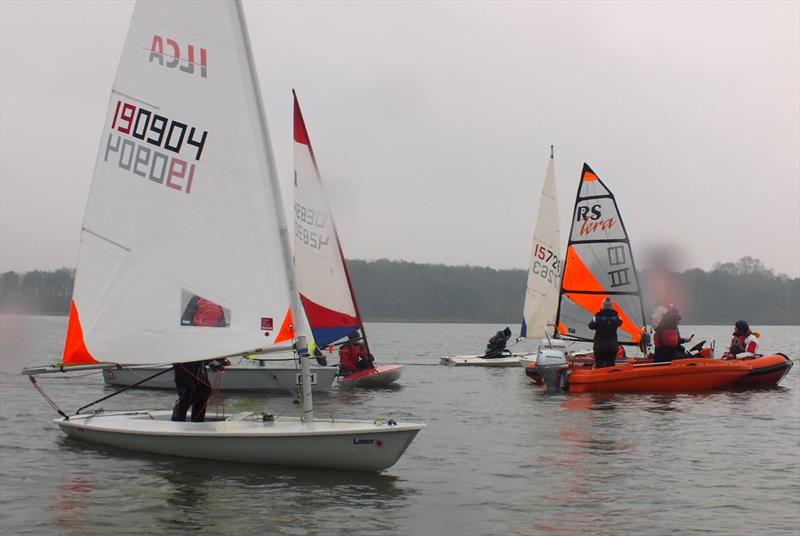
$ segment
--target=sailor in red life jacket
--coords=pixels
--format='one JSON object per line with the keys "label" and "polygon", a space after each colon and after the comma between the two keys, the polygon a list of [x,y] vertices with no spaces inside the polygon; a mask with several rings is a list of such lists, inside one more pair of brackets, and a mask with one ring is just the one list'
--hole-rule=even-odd
{"label": "sailor in red life jacket", "polygon": [[339,348],[339,360],[340,370],[343,375],[347,375],[360,370],[374,368],[372,356],[368,354],[365,346],[361,341],[358,332],[352,332],[348,337],[348,341]]}
{"label": "sailor in red life jacket", "polygon": [[681,317],[678,311],[672,303],[667,306],[662,304],[658,306],[651,317],[651,321],[654,329],[654,362],[670,362],[674,359],[684,357],[688,354],[681,344],[691,341],[693,335],[688,338],[681,338],[678,327]]}
{"label": "sailor in red life jacket", "polygon": [[733,334],[733,338],[728,352],[722,358],[744,358],[754,356],[758,350],[759,341],[758,334],[753,333],[750,328],[748,322],[740,320],[735,323],[735,328]]}

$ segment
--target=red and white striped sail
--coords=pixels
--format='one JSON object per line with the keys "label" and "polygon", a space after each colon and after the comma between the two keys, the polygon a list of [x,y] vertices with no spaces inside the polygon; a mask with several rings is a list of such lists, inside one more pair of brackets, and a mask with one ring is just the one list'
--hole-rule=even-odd
{"label": "red and white striped sail", "polygon": [[295,191],[294,214],[294,245],[295,271],[299,293],[314,339],[320,347],[343,338],[362,327],[346,263],[333,219],[332,211],[327,199],[299,104],[295,94],[294,107],[294,179]]}
{"label": "red and white striped sail", "polygon": [[81,236],[80,253],[64,357],[66,365],[99,361],[129,364],[193,361],[260,349],[270,350],[288,348],[291,343],[291,274],[288,237],[269,137],[264,124],[256,75],[251,66],[241,3],[210,0],[190,3],[179,1],[139,2],[135,8],[109,102]]}
{"label": "red and white striped sail", "polygon": [[561,253],[557,195],[555,183],[554,159],[551,153],[541,194],[533,240],[526,290],[521,331],[521,337],[534,338],[544,338],[548,333],[548,327],[554,324],[557,310],[561,280]]}
{"label": "red and white striped sail", "polygon": [[604,298],[610,297],[623,322],[618,331],[618,338],[621,344],[637,344],[640,339],[640,330],[645,324],[644,312],[638,278],[628,235],[623,223],[613,194],[588,165],[584,164],[576,199],[565,261],[557,320],[557,332],[564,338],[589,341],[593,339],[594,332],[588,328],[589,322],[600,309]]}

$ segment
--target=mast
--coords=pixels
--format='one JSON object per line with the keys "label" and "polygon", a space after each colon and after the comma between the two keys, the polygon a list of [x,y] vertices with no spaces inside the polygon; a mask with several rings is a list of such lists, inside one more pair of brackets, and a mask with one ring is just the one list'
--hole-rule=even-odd
{"label": "mast", "polygon": [[562,267],[561,282],[559,294],[558,304],[554,328],[554,338],[561,338],[565,337],[559,332],[559,325],[561,313],[561,308],[564,292],[564,275],[566,272],[569,259],[568,251],[571,240],[573,234],[578,206],[580,199],[580,194],[583,183],[583,171],[577,188],[570,228],[567,243],[567,249]]}
{"label": "mast", "polygon": [[296,287],[289,238],[289,234],[283,209],[281,191],[268,128],[266,122],[266,115],[244,13],[241,0],[236,0],[236,4],[240,22],[246,54],[250,68],[251,80],[259,112],[259,126],[265,141],[264,151],[271,174],[270,182],[272,198],[267,200],[276,207],[277,223],[279,228],[284,260],[286,265],[287,283],[291,297],[292,319],[294,326],[295,349],[299,357],[301,368],[301,419],[305,422],[310,422],[314,420],[310,372],[305,329],[299,295]]}

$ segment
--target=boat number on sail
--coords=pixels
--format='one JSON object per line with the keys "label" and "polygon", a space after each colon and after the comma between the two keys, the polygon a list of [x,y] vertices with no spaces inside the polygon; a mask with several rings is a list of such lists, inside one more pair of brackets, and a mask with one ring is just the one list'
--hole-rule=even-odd
{"label": "boat number on sail", "polygon": [[581,223],[579,234],[582,236],[590,235],[598,230],[608,231],[614,226],[615,222],[614,218],[610,217],[606,219],[602,219],[601,205],[597,204],[591,206],[585,205],[581,205],[577,206],[577,222]]}
{"label": "boat number on sail", "polygon": [[[200,66],[200,76],[207,79],[207,50],[204,48],[199,48],[199,64],[195,60],[195,47],[191,44],[187,44],[187,57],[182,59],[180,45],[174,40],[170,38],[165,38],[158,35],[154,35],[150,49],[149,60],[151,63],[155,60],[161,65],[172,69],[178,67],[180,71],[191,75],[194,74],[196,65]],[[167,47],[171,48],[171,53],[165,51],[165,41]],[[168,58],[165,65],[165,56]],[[183,59],[184,64],[180,65]]]}
{"label": "boat number on sail", "polygon": [[553,284],[556,288],[560,288],[560,261],[556,255],[548,248],[541,244],[536,244],[534,251],[535,258],[539,260],[534,261],[532,268],[533,273],[538,275],[542,278]]}
{"label": "boat number on sail", "polygon": [[305,244],[316,249],[320,249],[329,243],[329,235],[320,231],[325,229],[328,217],[327,213],[306,207],[297,202],[294,203],[295,212],[295,234],[297,238]]}
{"label": "boat number on sail", "polygon": [[109,157],[113,157],[112,153],[118,155],[117,164],[121,169],[167,187],[190,194],[195,176],[195,164],[188,161],[148,147],[145,143],[179,155],[185,150],[194,161],[199,161],[202,155],[208,132],[150,111],[144,108],[118,99],[106,145],[104,160],[109,162]]}

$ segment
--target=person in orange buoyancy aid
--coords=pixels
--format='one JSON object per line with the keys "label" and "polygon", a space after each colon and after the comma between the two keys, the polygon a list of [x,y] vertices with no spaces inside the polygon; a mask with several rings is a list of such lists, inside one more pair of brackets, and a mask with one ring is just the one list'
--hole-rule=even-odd
{"label": "person in orange buoyancy aid", "polygon": [[735,324],[732,341],[728,351],[724,357],[732,358],[733,357],[749,357],[755,355],[758,350],[759,340],[758,335],[751,331],[748,323],[743,320],[739,320]]}
{"label": "person in orange buoyancy aid", "polygon": [[345,375],[350,374],[359,370],[374,368],[372,356],[368,354],[365,346],[361,341],[356,331],[348,336],[348,341],[339,348],[339,363],[341,372]]}
{"label": "person in orange buoyancy aid", "polygon": [[678,326],[681,319],[681,316],[675,306],[671,304],[667,307],[660,305],[652,315],[654,334],[653,340],[655,349],[654,352],[654,362],[670,362],[674,359],[685,357],[687,354],[682,344],[691,340],[693,337],[685,338],[681,338]]}
{"label": "person in orange buoyancy aid", "polygon": [[227,325],[223,308],[212,301],[194,295],[190,300],[181,318],[181,325],[185,325],[205,327],[223,327]]}

